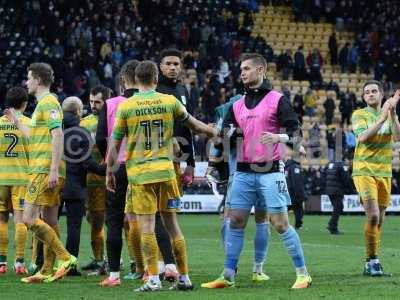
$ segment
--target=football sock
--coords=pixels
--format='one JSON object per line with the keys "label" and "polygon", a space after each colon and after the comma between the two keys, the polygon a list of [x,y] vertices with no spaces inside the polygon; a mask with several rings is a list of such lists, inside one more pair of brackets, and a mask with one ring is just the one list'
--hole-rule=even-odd
{"label": "football sock", "polygon": [[[58,259],[62,261],[66,261],[70,259],[70,255],[65,249],[57,235],[56,231],[51,228],[48,224],[39,219],[37,219],[30,229],[34,232],[38,239],[49,245],[50,247],[55,253]],[[58,225],[53,227],[58,231]]]}
{"label": "football sock", "polygon": [[128,250],[128,254],[131,261],[135,261],[134,256],[131,240],[129,237],[130,225],[130,224],[126,219],[124,222],[124,234],[126,243]]}
{"label": "football sock", "polygon": [[238,229],[230,228],[225,245],[225,250],[224,277],[229,280],[233,280],[234,278],[235,272],[241,252],[243,247],[244,239],[244,229]]}
{"label": "football sock", "polygon": [[32,236],[32,245],[31,262],[35,264],[36,264],[37,253],[38,241],[38,240],[34,234]]}
{"label": "football sock", "polygon": [[109,278],[112,280],[116,280],[120,278],[120,272],[110,272]]}
{"label": "football sock", "polygon": [[292,226],[289,226],[289,227],[286,232],[285,232],[279,235],[284,244],[291,258],[296,269],[300,269],[305,268],[305,262],[304,255],[299,236]]}
{"label": "football sock", "polygon": [[91,232],[91,244],[93,253],[95,260],[99,262],[104,260],[104,229],[102,228],[94,228],[92,225]]}
{"label": "football sock", "polygon": [[190,278],[189,278],[188,274],[184,274],[179,276],[179,281],[183,282],[187,284],[191,284]]}
{"label": "football sock", "polygon": [[[129,221],[128,247],[128,250],[130,247],[130,256],[132,254],[136,264],[136,271],[140,273],[144,272],[143,256],[141,246],[141,242],[140,225],[138,221]],[[159,251],[157,248],[157,252]]]}
{"label": "football sock", "polygon": [[365,235],[366,251],[367,257],[372,257],[377,256],[378,248],[378,238],[379,234],[378,229],[378,225],[374,225],[367,223],[365,223],[364,230]]}
{"label": "football sock", "polygon": [[158,275],[158,256],[157,241],[154,233],[142,233],[141,235],[141,239],[143,258],[144,261],[147,266],[148,270],[149,276],[154,275]]}
{"label": "football sock", "polygon": [[161,283],[159,276],[160,275],[151,275],[150,277],[149,275],[149,280],[150,280],[155,283]]}
{"label": "football sock", "polygon": [[185,240],[183,236],[180,237],[172,241],[171,242],[172,248],[178,271],[181,274],[188,274],[187,252],[186,248],[186,244]]}
{"label": "football sock", "polygon": [[27,236],[27,228],[24,223],[17,223],[15,226],[15,241],[16,255],[15,253],[16,258],[24,258],[25,251],[25,247]]}
{"label": "football sock", "polygon": [[382,226],[380,225],[378,225],[377,232],[377,253],[379,253],[381,242],[381,238]]}
{"label": "football sock", "polygon": [[[266,222],[262,223],[257,223],[256,226],[256,230],[254,239],[255,259],[255,265],[257,264],[261,264],[261,269],[266,257],[268,249],[269,233],[269,224]],[[261,271],[257,271],[258,273],[262,273],[262,268]]]}
{"label": "football sock", "polygon": [[230,218],[224,218],[223,223],[221,229],[221,237],[224,249],[225,251],[225,245],[227,237],[229,231],[230,223]]}
{"label": "football sock", "polygon": [[[41,269],[41,273],[47,275],[52,274],[53,272],[53,268],[55,263],[56,257],[56,255],[53,250],[52,250],[50,245],[46,244],[45,243],[43,247],[44,255],[44,260],[43,265]],[[59,239],[60,234],[60,230],[57,224],[50,227],[53,229]]]}
{"label": "football sock", "polygon": [[8,222],[6,223],[0,223],[0,256],[7,256],[8,248]]}
{"label": "football sock", "polygon": [[175,264],[174,256],[172,251],[172,247],[169,235],[164,226],[162,222],[162,220],[159,214],[156,214],[155,221],[155,230],[156,234],[157,242],[159,249],[162,254],[163,260],[165,264]]}

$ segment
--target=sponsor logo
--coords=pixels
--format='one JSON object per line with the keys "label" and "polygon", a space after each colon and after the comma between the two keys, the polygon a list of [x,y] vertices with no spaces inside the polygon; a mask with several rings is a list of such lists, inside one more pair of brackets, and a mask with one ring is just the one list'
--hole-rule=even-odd
{"label": "sponsor logo", "polygon": [[167,208],[170,209],[180,209],[181,205],[181,200],[179,199],[169,199],[167,203]]}

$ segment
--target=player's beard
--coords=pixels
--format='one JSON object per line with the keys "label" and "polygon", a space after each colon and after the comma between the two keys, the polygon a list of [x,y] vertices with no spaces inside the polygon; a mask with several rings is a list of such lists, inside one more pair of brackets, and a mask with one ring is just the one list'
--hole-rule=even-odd
{"label": "player's beard", "polygon": [[244,83],[244,85],[246,89],[250,89],[250,88],[255,86],[259,83],[257,77],[256,79],[249,81],[246,83]]}

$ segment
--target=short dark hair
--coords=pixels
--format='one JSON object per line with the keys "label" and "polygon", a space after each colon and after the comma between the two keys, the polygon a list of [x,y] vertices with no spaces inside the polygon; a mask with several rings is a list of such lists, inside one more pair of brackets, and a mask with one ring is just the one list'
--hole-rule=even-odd
{"label": "short dark hair", "polygon": [[22,108],[23,104],[28,101],[28,94],[25,88],[16,86],[18,87],[13,87],[8,90],[6,94],[5,102],[5,106],[13,108],[18,109]]}
{"label": "short dark hair", "polygon": [[264,57],[261,55],[257,53],[243,53],[241,56],[240,61],[243,62],[247,60],[253,60],[251,61],[258,65],[262,65],[266,70],[267,66],[267,63]]}
{"label": "short dark hair", "polygon": [[136,68],[136,78],[137,82],[146,85],[150,85],[155,82],[157,81],[158,74],[158,70],[157,66],[153,61],[148,60],[141,62]]}
{"label": "short dark hair", "polygon": [[121,68],[120,75],[123,79],[124,80],[132,84],[136,83],[135,82],[135,70],[137,66],[138,66],[140,62],[138,60],[134,59],[126,62]]}
{"label": "short dark hair", "polygon": [[28,66],[28,72],[31,71],[32,75],[35,79],[39,79],[42,85],[48,87],[52,86],[51,85],[54,81],[54,73],[52,68],[49,64],[41,62],[37,62],[39,63],[33,63]]}
{"label": "short dark hair", "polygon": [[111,89],[103,85],[99,85],[94,87],[90,90],[90,94],[92,95],[96,95],[100,93],[101,93],[101,99],[104,101],[112,97],[112,93],[113,93]]}
{"label": "short dark hair", "polygon": [[364,95],[364,90],[366,86],[373,84],[376,84],[378,86],[378,90],[383,94],[383,86],[381,82],[376,80],[368,80],[363,86],[363,93]]}
{"label": "short dark hair", "polygon": [[177,49],[173,48],[170,48],[162,50],[159,56],[159,60],[161,63],[163,59],[168,56],[171,56],[178,57],[181,61],[182,57],[182,52]]}

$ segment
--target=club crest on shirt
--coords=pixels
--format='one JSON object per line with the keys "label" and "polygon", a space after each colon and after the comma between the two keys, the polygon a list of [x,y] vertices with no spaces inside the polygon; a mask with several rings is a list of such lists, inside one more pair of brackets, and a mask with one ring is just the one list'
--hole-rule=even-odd
{"label": "club crest on shirt", "polygon": [[28,187],[28,191],[30,195],[31,194],[32,195],[36,193],[37,189],[36,185],[32,184]]}
{"label": "club crest on shirt", "polygon": [[51,110],[50,113],[50,118],[54,120],[60,119],[59,118],[59,112],[56,110]]}

